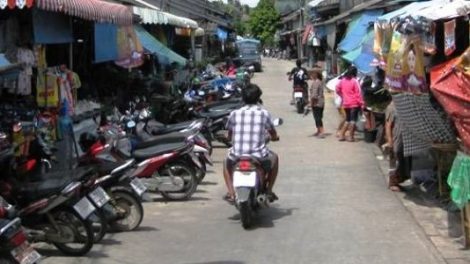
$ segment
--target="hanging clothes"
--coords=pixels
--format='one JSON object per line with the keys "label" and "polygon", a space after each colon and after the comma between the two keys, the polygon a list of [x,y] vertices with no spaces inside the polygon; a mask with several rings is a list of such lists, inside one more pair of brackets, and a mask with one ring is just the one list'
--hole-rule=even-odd
{"label": "hanging clothes", "polygon": [[23,65],[23,70],[19,74],[17,82],[17,87],[9,87],[9,93],[16,93],[20,95],[31,95],[31,89],[32,85],[31,81],[32,79],[33,71],[32,67],[36,65],[36,59],[33,51],[29,49],[23,48],[18,48],[16,52],[16,62]]}

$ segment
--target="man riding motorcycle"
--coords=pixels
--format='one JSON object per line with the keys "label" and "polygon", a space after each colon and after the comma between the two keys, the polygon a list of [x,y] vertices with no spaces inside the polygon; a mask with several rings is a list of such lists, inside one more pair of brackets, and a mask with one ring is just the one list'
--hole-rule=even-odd
{"label": "man riding motorcycle", "polygon": [[299,58],[296,61],[296,67],[292,69],[290,73],[289,74],[289,81],[293,81],[293,86],[292,99],[291,104],[294,104],[294,89],[296,86],[300,86],[305,89],[304,90],[304,95],[305,93],[306,95],[308,86],[307,82],[308,78],[308,74],[307,70],[303,67],[302,66],[302,62]]}
{"label": "man riding motorcycle", "polygon": [[228,191],[224,199],[230,202],[235,202],[235,193],[232,180],[232,174],[235,160],[242,155],[250,155],[257,158],[266,172],[266,178],[264,182],[268,199],[272,201],[279,199],[272,191],[278,172],[278,155],[272,151],[268,149],[266,145],[268,132],[271,140],[276,142],[279,138],[273,124],[270,113],[263,107],[259,103],[262,92],[260,88],[254,84],[249,84],[246,88],[242,90],[242,96],[245,106],[231,113],[227,122],[228,137],[232,142],[232,146],[224,163],[224,177]]}

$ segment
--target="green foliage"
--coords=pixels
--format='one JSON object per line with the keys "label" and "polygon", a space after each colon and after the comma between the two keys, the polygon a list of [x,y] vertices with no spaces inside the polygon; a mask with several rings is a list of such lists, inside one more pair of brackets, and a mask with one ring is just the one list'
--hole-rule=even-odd
{"label": "green foliage", "polygon": [[274,45],[274,36],[279,26],[280,22],[280,15],[276,9],[274,4],[274,0],[260,0],[257,6],[251,11],[249,20],[248,22],[251,34],[262,42],[263,45]]}

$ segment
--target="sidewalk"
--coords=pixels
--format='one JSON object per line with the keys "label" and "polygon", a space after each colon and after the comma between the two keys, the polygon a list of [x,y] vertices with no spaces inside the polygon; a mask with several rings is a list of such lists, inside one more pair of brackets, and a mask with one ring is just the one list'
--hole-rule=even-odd
{"label": "sidewalk", "polygon": [[[407,186],[403,192],[397,192],[396,195],[422,228],[429,239],[434,245],[445,260],[450,264],[457,264],[470,263],[470,250],[465,250],[463,246],[463,233],[461,225],[460,211],[447,210],[447,203],[442,203],[430,194],[422,191],[418,186]],[[386,180],[388,180],[388,163],[387,159],[383,159],[382,151],[374,144],[368,144],[372,152],[375,156],[378,162],[379,167],[383,174]]]}

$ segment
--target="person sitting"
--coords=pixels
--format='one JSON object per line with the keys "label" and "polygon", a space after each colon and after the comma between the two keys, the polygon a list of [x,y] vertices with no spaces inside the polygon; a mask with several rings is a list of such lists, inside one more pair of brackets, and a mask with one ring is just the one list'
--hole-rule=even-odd
{"label": "person sitting", "polygon": [[278,155],[269,149],[266,144],[268,131],[271,141],[277,141],[279,138],[274,126],[270,113],[259,103],[262,92],[260,88],[254,84],[249,84],[246,88],[242,90],[242,96],[245,106],[232,112],[229,117],[227,123],[228,137],[232,142],[232,147],[229,151],[224,163],[224,177],[228,192],[224,199],[230,202],[235,202],[235,193],[232,181],[232,173],[236,158],[245,155],[250,155],[258,158],[261,162],[264,168],[269,168],[266,179],[264,181],[266,193],[271,202],[279,198],[272,191],[278,172]]}

